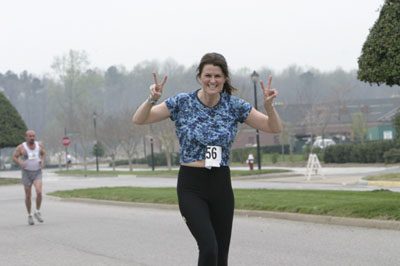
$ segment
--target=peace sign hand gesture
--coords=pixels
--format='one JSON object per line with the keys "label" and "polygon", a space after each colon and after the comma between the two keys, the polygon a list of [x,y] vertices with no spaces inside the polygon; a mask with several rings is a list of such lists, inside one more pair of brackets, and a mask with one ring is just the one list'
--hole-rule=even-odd
{"label": "peace sign hand gesture", "polygon": [[271,89],[272,77],[273,76],[270,76],[268,82],[267,87],[266,89],[262,80],[260,80],[260,84],[263,91],[264,97],[264,106],[266,110],[270,109],[272,106],[273,99],[275,99],[278,95],[278,93],[276,89]]}
{"label": "peace sign hand gesture", "polygon": [[155,72],[152,72],[153,75],[155,83],[150,86],[150,99],[156,102],[162,95],[163,88],[167,80],[167,75],[165,75],[165,76],[160,84],[158,82],[157,76]]}

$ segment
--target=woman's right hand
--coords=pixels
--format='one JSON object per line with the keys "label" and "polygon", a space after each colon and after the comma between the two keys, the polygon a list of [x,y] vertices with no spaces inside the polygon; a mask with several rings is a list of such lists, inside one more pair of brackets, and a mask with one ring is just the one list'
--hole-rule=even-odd
{"label": "woman's right hand", "polygon": [[167,75],[165,75],[165,76],[160,84],[158,82],[157,76],[155,72],[153,72],[153,75],[155,83],[150,86],[150,98],[154,101],[158,101],[159,99],[162,95],[163,88],[167,80]]}

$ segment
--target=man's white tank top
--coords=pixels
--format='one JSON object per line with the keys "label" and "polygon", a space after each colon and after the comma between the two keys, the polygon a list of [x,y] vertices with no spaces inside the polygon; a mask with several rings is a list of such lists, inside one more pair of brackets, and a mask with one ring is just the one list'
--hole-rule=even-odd
{"label": "man's white tank top", "polygon": [[41,169],[40,163],[41,163],[39,143],[35,141],[35,149],[33,150],[29,149],[25,141],[23,144],[24,149],[25,148],[27,155],[24,159],[24,161],[26,165],[25,170],[34,171]]}

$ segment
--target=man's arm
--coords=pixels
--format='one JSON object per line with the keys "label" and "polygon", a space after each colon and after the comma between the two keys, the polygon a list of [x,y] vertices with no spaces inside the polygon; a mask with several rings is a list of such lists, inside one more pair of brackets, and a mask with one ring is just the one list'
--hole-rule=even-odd
{"label": "man's arm", "polygon": [[45,161],[46,157],[46,153],[42,145],[40,144],[39,143],[40,148],[41,162],[41,168],[44,168]]}
{"label": "man's arm", "polygon": [[13,155],[13,161],[17,164],[22,168],[25,168],[26,167],[25,162],[24,162],[20,160],[19,159],[20,156],[22,156],[22,152],[21,151],[22,147],[21,143],[16,149]]}

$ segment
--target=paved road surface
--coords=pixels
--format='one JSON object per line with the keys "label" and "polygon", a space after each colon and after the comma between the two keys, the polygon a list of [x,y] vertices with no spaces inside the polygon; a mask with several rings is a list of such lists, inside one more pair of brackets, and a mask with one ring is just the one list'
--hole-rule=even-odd
{"label": "paved road surface", "polygon": [[[168,210],[115,206],[68,202],[45,198],[43,210],[44,224],[27,225],[23,203],[22,190],[19,186],[0,187],[0,265],[15,266],[43,266],[68,265],[123,266],[127,265],[142,266],[183,266],[196,265],[197,251],[195,243],[183,222],[177,210]],[[230,266],[293,265],[299,266],[320,265],[399,265],[400,231],[383,230],[354,227],[338,226],[271,219],[235,216],[230,261]]]}
{"label": "paved road surface", "polygon": [[[155,209],[104,205],[62,201],[45,196],[42,210],[45,223],[32,226],[27,225],[22,186],[0,186],[0,265],[11,266],[39,265],[44,266],[70,265],[119,266],[185,266],[196,265],[197,251],[196,245],[177,210]],[[297,265],[400,265],[400,231],[363,228],[299,222],[284,220],[235,216],[229,266]],[[304,177],[289,176],[270,179],[238,180],[234,181],[234,187],[286,187],[316,189],[320,187],[330,189],[374,189],[367,186],[358,184],[353,180],[374,171],[361,172],[354,169],[353,173],[326,175],[328,180],[315,179],[310,182],[303,182]],[[91,178],[59,177],[46,171],[44,179],[44,192],[82,187],[126,185],[155,186],[175,186],[176,180],[172,178],[138,178],[125,176],[117,178]],[[18,177],[19,172],[5,174]],[[376,173],[388,169],[375,169]]]}

